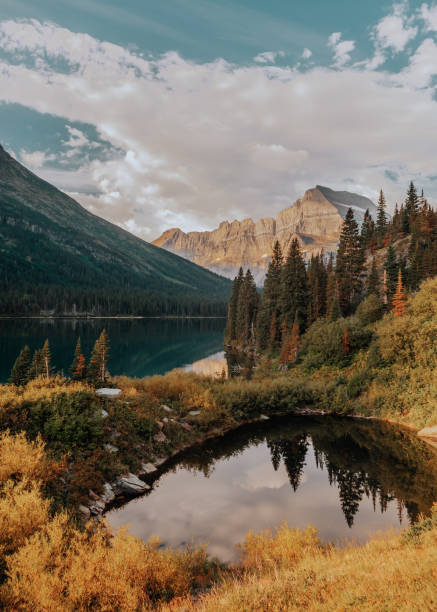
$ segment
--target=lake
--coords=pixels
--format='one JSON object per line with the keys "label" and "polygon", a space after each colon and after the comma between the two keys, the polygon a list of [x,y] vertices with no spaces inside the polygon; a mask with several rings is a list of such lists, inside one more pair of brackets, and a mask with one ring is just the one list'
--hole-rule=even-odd
{"label": "lake", "polygon": [[146,540],[152,536],[159,536],[165,544],[175,547],[189,543],[206,544],[209,554],[223,561],[234,561],[239,557],[234,545],[243,541],[247,531],[273,528],[286,520],[290,526],[303,528],[310,523],[317,527],[323,540],[339,543],[352,539],[361,542],[377,531],[408,525],[422,513],[427,514],[437,497],[437,456],[433,450],[406,430],[375,421],[326,417],[315,418],[289,417],[242,428],[222,438],[208,442],[186,453],[158,476],[147,494],[107,513],[106,517],[113,528],[129,524],[131,533]]}
{"label": "lake", "polygon": [[197,362],[197,368],[201,372],[203,358],[215,355],[213,361],[222,357],[220,353],[223,349],[224,330],[226,322],[223,318],[153,319],[0,319],[0,382],[5,382],[8,378],[13,364],[20,350],[28,343],[32,351],[42,346],[47,337],[50,341],[53,363],[57,370],[63,370],[68,374],[77,339],[80,335],[84,353],[88,359],[96,339],[105,327],[109,335],[111,350],[109,364],[110,374],[138,377],[156,374],[162,374],[174,368],[185,367]]}

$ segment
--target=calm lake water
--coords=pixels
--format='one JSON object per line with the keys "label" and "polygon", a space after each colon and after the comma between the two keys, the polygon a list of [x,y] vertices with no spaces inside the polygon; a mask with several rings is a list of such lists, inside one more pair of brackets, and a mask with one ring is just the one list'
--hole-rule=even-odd
{"label": "calm lake water", "polygon": [[129,524],[131,533],[146,540],[155,534],[170,546],[180,546],[186,543],[206,543],[209,554],[223,561],[237,560],[236,544],[243,541],[248,529],[259,530],[276,527],[286,520],[290,526],[302,528],[309,524],[316,526],[325,541],[343,542],[347,539],[362,541],[379,530],[407,525],[422,513],[429,513],[432,504],[437,498],[437,456],[428,446],[404,430],[376,422],[347,419],[294,417],[243,428],[219,440],[209,442],[187,453],[156,480],[147,494],[109,512],[107,518],[113,527]]}
{"label": "calm lake water", "polygon": [[12,365],[20,350],[26,343],[33,350],[42,346],[47,337],[50,342],[54,366],[68,373],[78,336],[80,335],[84,352],[88,358],[96,339],[104,327],[109,335],[111,347],[109,370],[112,375],[123,374],[138,377],[156,374],[162,374],[177,367],[184,367],[223,350],[225,319],[95,319],[91,320],[51,319],[0,319],[0,382],[6,381],[9,376]]}

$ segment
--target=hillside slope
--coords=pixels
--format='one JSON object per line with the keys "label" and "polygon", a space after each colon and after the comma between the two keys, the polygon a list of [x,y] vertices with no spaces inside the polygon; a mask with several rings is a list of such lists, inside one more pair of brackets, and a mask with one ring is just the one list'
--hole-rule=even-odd
{"label": "hillside slope", "polygon": [[349,207],[353,209],[356,219],[361,222],[367,208],[376,219],[376,206],[366,197],[344,191],[337,191],[318,185],[314,188],[307,190],[304,195],[287,208],[279,213],[276,218],[263,218],[256,222],[249,218],[242,221],[223,222],[214,231],[185,233],[177,228],[169,229],[152,243],[188,259],[211,270],[232,278],[236,275],[240,266],[251,269],[258,284],[262,285],[275,240],[279,240],[285,253],[293,238],[297,237],[306,258],[323,250],[327,252],[335,251],[344,217]]}
{"label": "hillside slope", "polygon": [[29,286],[53,286],[91,290],[102,289],[127,291],[138,290],[161,295],[191,297],[198,299],[226,300],[229,293],[230,282],[182,258],[158,248],[138,238],[105,220],[90,213],[74,200],[25,168],[0,147],[0,286],[3,291],[16,290]]}

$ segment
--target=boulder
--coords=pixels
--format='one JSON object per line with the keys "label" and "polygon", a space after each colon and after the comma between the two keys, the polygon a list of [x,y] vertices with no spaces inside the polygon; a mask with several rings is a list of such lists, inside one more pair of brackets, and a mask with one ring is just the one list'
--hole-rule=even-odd
{"label": "boulder", "polygon": [[142,463],[141,470],[142,468],[142,473],[146,474],[150,474],[155,472],[157,471],[157,467],[151,463]]}
{"label": "boulder", "polygon": [[109,443],[105,443],[107,444],[104,444],[104,449],[112,453],[117,453],[119,449],[115,446]]}
{"label": "boulder", "polygon": [[109,483],[105,482],[103,486],[104,490],[103,494],[101,495],[101,499],[107,504],[111,502],[115,499],[115,495],[114,491],[112,487]]}
{"label": "boulder", "polygon": [[269,420],[269,417],[263,414],[261,414],[259,418],[261,419],[259,420]]}
{"label": "boulder", "polygon": [[120,477],[116,480],[115,484],[115,488],[122,493],[128,495],[137,495],[151,488],[150,486],[133,474],[129,472],[129,474]]}
{"label": "boulder", "polygon": [[417,435],[421,437],[432,438],[433,438],[437,439],[437,425],[430,427],[426,427],[419,431]]}
{"label": "boulder", "polygon": [[172,408],[168,407],[170,406],[165,405],[161,405],[161,408],[167,412],[173,412]]}
{"label": "boulder", "polygon": [[197,416],[201,414],[201,411],[197,411],[193,410],[191,412],[190,410],[188,414],[191,416]]}
{"label": "boulder", "polygon": [[96,394],[103,397],[107,397],[111,398],[113,397],[117,397],[122,391],[121,389],[103,388],[101,388],[96,390]]}
{"label": "boulder", "polygon": [[83,518],[87,519],[89,518],[91,514],[90,509],[86,506],[82,504],[80,504],[78,508],[79,511]]}
{"label": "boulder", "polygon": [[107,418],[109,416],[107,411],[103,409],[102,408],[101,413],[102,418]]}

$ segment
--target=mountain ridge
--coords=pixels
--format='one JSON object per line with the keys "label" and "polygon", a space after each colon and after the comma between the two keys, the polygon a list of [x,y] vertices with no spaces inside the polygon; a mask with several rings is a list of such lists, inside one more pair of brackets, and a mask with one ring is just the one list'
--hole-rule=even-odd
{"label": "mountain ridge", "polygon": [[227,280],[172,253],[164,251],[102,218],[92,214],[72,198],[27,169],[5,151],[0,145],[0,285],[3,291],[15,290],[26,285],[72,287],[91,290],[98,289],[133,291],[142,291],[146,293],[222,301],[226,300],[231,286]]}
{"label": "mountain ridge", "polygon": [[285,253],[293,238],[298,238],[307,259],[314,253],[335,251],[338,241],[343,220],[348,208],[352,208],[358,221],[362,219],[367,208],[374,218],[377,210],[373,202],[364,196],[345,191],[336,191],[320,185],[307,190],[302,198],[298,198],[293,204],[278,213],[277,217],[266,217],[255,221],[250,218],[221,222],[215,230],[201,232],[184,232],[179,228],[170,228],[153,241],[155,245],[182,256],[211,270],[232,278],[240,266],[251,269],[258,284],[262,284],[275,240],[279,240]]}

